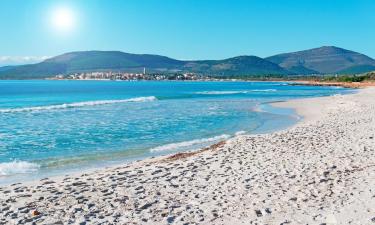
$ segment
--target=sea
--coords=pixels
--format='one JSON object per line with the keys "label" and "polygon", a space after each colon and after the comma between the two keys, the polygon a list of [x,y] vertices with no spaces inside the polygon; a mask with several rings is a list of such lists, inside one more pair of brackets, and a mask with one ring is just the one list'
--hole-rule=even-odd
{"label": "sea", "polygon": [[252,82],[226,81],[222,82],[208,81],[125,81],[29,80],[20,81],[4,80],[0,83],[0,183],[6,183],[37,179],[49,176],[69,174],[87,169],[93,169],[171,153],[199,149],[241,134],[255,134],[272,132],[292,126],[301,119],[293,110],[272,107],[270,103],[292,99],[347,94],[355,90],[336,87],[291,86],[288,82]]}

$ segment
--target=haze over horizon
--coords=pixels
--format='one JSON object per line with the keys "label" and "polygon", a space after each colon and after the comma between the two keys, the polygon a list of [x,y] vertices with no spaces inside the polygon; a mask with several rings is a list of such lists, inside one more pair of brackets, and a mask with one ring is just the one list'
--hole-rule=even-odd
{"label": "haze over horizon", "polygon": [[309,0],[297,2],[290,0],[280,2],[276,0],[256,1],[179,1],[165,0],[162,5],[156,0],[123,1],[107,2],[96,0],[65,1],[37,0],[26,1],[16,0],[5,0],[0,2],[0,8],[5,9],[0,16],[0,25],[7,34],[0,36],[0,66],[38,62],[48,57],[74,51],[99,50],[113,50],[134,53],[158,54],[178,59],[222,59],[240,55],[253,55],[265,57],[281,53],[290,52],[325,46],[336,46],[362,53],[375,58],[375,46],[369,44],[375,37],[375,32],[372,28],[375,23],[375,5],[369,0],[356,1],[352,0],[339,1]]}

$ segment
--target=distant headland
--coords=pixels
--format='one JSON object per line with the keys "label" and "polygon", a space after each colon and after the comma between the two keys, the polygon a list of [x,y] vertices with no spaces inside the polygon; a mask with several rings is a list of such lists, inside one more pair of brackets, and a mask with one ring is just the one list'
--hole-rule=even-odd
{"label": "distant headland", "polygon": [[179,60],[170,58],[165,56],[146,54],[134,54],[117,51],[90,51],[72,52],[60,55],[35,64],[22,65],[16,66],[0,67],[0,79],[41,79],[71,76],[79,76],[83,74],[125,74],[129,75],[134,74],[151,74],[157,81],[157,77],[173,77],[184,76],[189,78],[193,78],[197,76],[221,78],[226,78],[271,75],[275,76],[316,75],[324,75],[328,74],[335,75],[356,74],[369,72],[375,70],[375,60],[363,54],[348,50],[332,46],[322,46],[324,47],[289,53],[285,53],[263,58],[255,56],[239,56],[231,58],[219,60]]}

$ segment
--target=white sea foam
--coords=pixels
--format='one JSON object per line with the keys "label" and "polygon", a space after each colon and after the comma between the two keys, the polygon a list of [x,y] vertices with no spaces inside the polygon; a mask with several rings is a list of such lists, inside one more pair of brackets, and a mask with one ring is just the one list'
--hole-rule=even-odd
{"label": "white sea foam", "polygon": [[33,107],[15,108],[0,109],[0,113],[11,113],[17,112],[38,111],[51,110],[62,109],[73,108],[89,106],[93,106],[111,104],[130,102],[144,102],[153,101],[157,100],[157,98],[153,96],[149,96],[147,97],[139,97],[127,99],[111,100],[106,100],[90,101],[82,102],[68,103],[56,105],[38,106]]}
{"label": "white sea foam", "polygon": [[235,133],[235,136],[243,135],[247,133],[246,131],[239,131]]}
{"label": "white sea foam", "polygon": [[222,134],[224,135],[221,135],[209,138],[200,139],[196,139],[194,140],[181,142],[164,145],[154,148],[150,149],[150,152],[154,152],[169,151],[177,150],[183,148],[192,147],[196,145],[203,145],[207,143],[207,144],[218,141],[223,140],[230,138],[230,135]]}
{"label": "white sea foam", "polygon": [[233,94],[241,94],[248,93],[248,91],[204,91],[202,92],[196,92],[196,94],[211,95],[218,95]]}
{"label": "white sea foam", "polygon": [[254,89],[252,90],[233,91],[211,91],[195,92],[195,94],[210,95],[221,95],[238,94],[245,94],[253,92],[273,92],[278,91],[275,89]]}
{"label": "white sea foam", "polygon": [[250,91],[254,92],[275,92],[278,90],[274,89],[255,89]]}
{"label": "white sea foam", "polygon": [[20,161],[16,160],[12,162],[0,163],[0,176],[7,176],[17,174],[22,174],[37,172],[40,166],[37,164],[24,161]]}

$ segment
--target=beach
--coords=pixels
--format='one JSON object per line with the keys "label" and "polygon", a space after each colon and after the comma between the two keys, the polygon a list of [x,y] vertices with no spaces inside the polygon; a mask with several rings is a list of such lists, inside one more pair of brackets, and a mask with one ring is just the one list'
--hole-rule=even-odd
{"label": "beach", "polygon": [[241,135],[198,151],[152,158],[123,165],[89,172],[58,177],[46,178],[39,181],[20,183],[0,187],[0,224],[194,224],[375,224],[375,88],[363,88],[354,94],[294,100],[273,104],[279,107],[293,108],[303,119],[296,125],[285,130],[268,134],[250,135]]}

